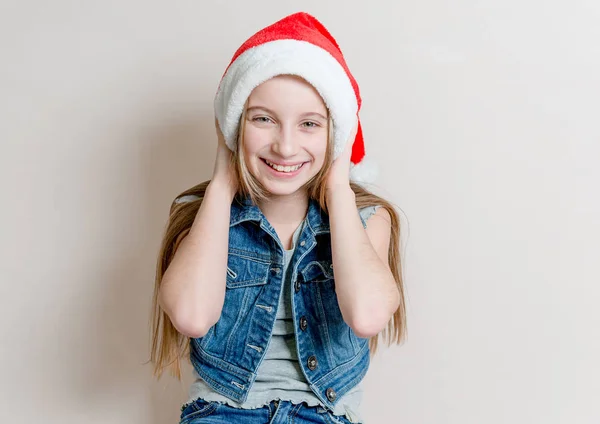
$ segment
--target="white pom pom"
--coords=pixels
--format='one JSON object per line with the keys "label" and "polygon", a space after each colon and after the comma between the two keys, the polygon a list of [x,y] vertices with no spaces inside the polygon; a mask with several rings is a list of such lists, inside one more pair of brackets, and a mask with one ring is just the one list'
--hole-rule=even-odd
{"label": "white pom pom", "polygon": [[370,159],[370,158],[366,156],[357,164],[351,166],[350,173],[350,180],[359,183],[374,183],[377,178],[378,174],[378,167],[375,162]]}

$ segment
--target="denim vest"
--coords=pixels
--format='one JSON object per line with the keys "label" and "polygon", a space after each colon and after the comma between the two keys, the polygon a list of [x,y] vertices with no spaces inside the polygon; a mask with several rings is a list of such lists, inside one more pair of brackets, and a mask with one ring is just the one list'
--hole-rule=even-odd
{"label": "denim vest", "polygon": [[[278,302],[282,293],[284,250],[275,231],[260,210],[247,199],[235,199],[231,207],[225,300],[219,321],[201,338],[190,339],[190,355],[192,365],[205,382],[217,392],[237,402],[245,401],[256,377],[256,373],[268,347],[276,317]],[[358,338],[343,319],[336,296],[332,262],[329,220],[316,201],[310,200],[304,227],[297,241],[297,246],[289,266],[292,277],[291,295],[297,352],[300,367],[311,389],[324,405],[332,410],[338,400],[361,381],[368,370],[370,358],[368,338]]]}

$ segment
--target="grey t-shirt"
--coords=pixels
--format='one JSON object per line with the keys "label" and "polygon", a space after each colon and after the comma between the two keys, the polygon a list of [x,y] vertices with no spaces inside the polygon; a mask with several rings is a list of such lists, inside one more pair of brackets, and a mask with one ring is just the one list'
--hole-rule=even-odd
{"label": "grey t-shirt", "polygon": [[[285,400],[297,404],[304,402],[310,406],[322,405],[320,401],[312,391],[301,370],[298,360],[292,314],[291,291],[291,272],[289,265],[299,236],[306,221],[303,221],[294,233],[292,241],[292,250],[285,250],[284,280],[271,340],[264,358],[257,371],[257,377],[244,403],[238,403],[216,392],[194,371],[195,380],[189,390],[189,402],[200,398],[210,401],[218,401],[237,408],[252,409],[262,407],[274,400]],[[359,412],[362,399],[362,389],[360,383],[339,399],[335,407],[333,415],[343,415],[353,423],[363,422]],[[376,211],[377,207],[369,207],[358,210],[365,221]]]}

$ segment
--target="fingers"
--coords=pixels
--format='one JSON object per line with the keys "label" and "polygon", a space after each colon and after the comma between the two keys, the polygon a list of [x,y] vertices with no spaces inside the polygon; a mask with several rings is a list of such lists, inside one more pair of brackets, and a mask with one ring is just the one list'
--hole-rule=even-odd
{"label": "fingers", "polygon": [[346,143],[346,145],[344,151],[347,156],[351,156],[352,149],[354,142],[355,142],[358,130],[358,120],[357,120],[354,126]]}

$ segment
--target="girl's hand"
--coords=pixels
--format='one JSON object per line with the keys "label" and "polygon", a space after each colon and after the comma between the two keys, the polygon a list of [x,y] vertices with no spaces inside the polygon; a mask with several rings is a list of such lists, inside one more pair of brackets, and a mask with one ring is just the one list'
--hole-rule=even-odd
{"label": "girl's hand", "polygon": [[232,151],[227,146],[223,135],[221,131],[217,120],[215,118],[215,126],[218,140],[218,144],[213,175],[211,179],[211,185],[213,182],[227,190],[233,200],[238,188],[238,183],[235,170],[232,161]]}
{"label": "girl's hand", "polygon": [[332,190],[339,187],[349,187],[350,183],[349,178],[352,148],[357,133],[358,125],[358,119],[351,133],[344,149],[344,150],[338,158],[334,160],[327,176],[326,187],[327,190]]}

